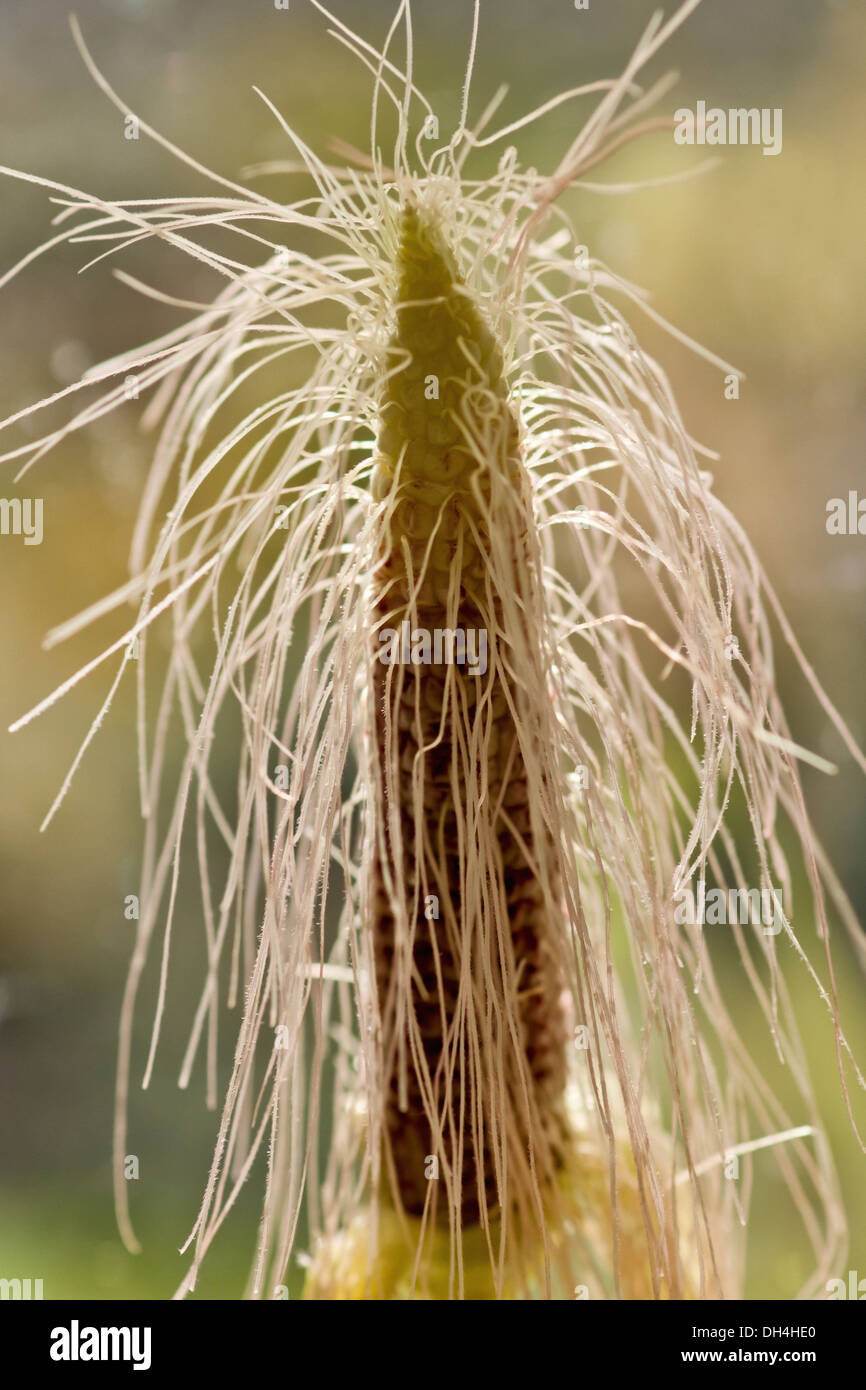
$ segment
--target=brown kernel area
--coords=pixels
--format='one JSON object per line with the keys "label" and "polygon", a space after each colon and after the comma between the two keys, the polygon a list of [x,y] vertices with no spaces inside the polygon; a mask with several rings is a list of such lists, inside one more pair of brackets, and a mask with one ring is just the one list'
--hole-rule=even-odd
{"label": "brown kernel area", "polygon": [[[542,1181],[555,1171],[565,1073],[564,1026],[545,895],[528,862],[535,854],[524,764],[506,697],[509,663],[501,647],[493,672],[474,676],[458,665],[385,665],[374,658],[375,736],[384,821],[369,899],[386,1072],[385,1131],[399,1197],[406,1211],[420,1215],[431,1196],[426,1161],[435,1154],[452,1173],[462,1222],[468,1225],[496,1212],[503,1197],[497,1175],[497,1151],[507,1148],[509,1173],[527,1169],[530,1150]],[[517,423],[508,404],[500,354],[461,282],[452,257],[424,216],[408,207],[403,214],[394,363],[406,364],[389,378],[382,402],[374,496],[390,502],[374,584],[373,620],[376,628],[414,627],[501,631],[501,609],[494,594],[489,612],[483,600],[489,527],[501,523],[491,499],[493,475],[513,485],[516,503],[525,497]],[[489,838],[495,847],[486,892],[507,929],[504,945],[490,922],[465,903],[467,808],[485,779]],[[493,1017],[509,1011],[518,1019],[520,1057],[504,1028],[495,1056],[470,1065],[458,1025],[469,979],[472,1005]],[[521,584],[526,564],[519,531],[520,506],[512,504],[500,519],[514,539],[514,584]],[[421,1055],[412,1055],[408,1029],[396,1013],[400,983],[408,978]],[[484,768],[466,769],[465,734],[482,720],[485,731]],[[395,905],[385,885],[402,877],[406,902]],[[448,1222],[448,1202],[434,1192],[436,1219]],[[396,798],[400,835],[386,828]],[[438,916],[424,913],[430,894],[437,900]],[[424,1106],[431,1089],[435,1129]]]}

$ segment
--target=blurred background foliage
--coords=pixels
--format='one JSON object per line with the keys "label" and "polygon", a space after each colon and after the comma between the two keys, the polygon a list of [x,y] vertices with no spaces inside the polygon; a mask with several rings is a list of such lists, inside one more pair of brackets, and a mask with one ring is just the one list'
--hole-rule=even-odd
{"label": "blurred background foliage", "polygon": [[[860,740],[864,738],[866,538],[826,535],[826,500],[866,486],[863,134],[866,11],[854,0],[706,0],[653,69],[683,74],[664,109],[694,104],[784,108],[784,148],[776,159],[750,147],[722,150],[717,167],[686,183],[609,198],[577,188],[567,198],[583,241],[625,277],[649,289],[658,311],[747,374],[738,402],[724,399],[722,376],[646,323],[634,322],[642,341],[662,358],[693,435],[719,453],[714,486],[749,531],[815,668]],[[152,1088],[133,1095],[130,1147],[142,1164],[131,1202],[145,1253],[130,1257],[116,1237],[110,1197],[110,1134],[117,1015],[134,926],[123,918],[123,898],[137,888],[141,828],[136,788],[132,681],[124,687],[62,810],[43,837],[37,828],[107,687],[103,671],[22,734],[0,737],[0,1276],[43,1278],[46,1297],[167,1297],[186,1267],[176,1250],[194,1221],[217,1121],[205,1108],[200,1066],[186,1095],[176,1089],[189,996],[200,978],[202,933],[194,890],[183,903],[166,1031]],[[285,136],[251,88],[256,83],[318,151],[335,134],[363,148],[367,144],[369,77],[303,0],[280,12],[265,0],[79,0],[76,9],[93,55],[130,108],[216,171],[236,178],[247,164],[293,156]],[[95,652],[93,633],[46,653],[39,646],[46,631],[121,582],[150,446],[132,402],[44,460],[20,494],[45,498],[45,541],[39,548],[0,538],[0,725],[2,729]],[[0,162],[119,199],[207,191],[205,183],[148,142],[124,140],[122,118],[91,83],[69,35],[66,6],[53,0],[4,0],[0,22]],[[91,247],[53,249],[0,292],[0,412],[4,416],[76,379],[83,367],[164,331],[179,315],[124,288],[104,263],[79,277]],[[654,9],[650,0],[594,0],[580,13],[569,0],[485,0],[474,90],[475,112],[503,81],[510,86],[503,121],[581,81],[617,74]],[[804,774],[817,828],[862,919],[866,920],[866,798],[857,771],[780,644],[777,673],[796,737],[839,764],[836,777]],[[842,1178],[853,1238],[849,1266],[866,1275],[864,1164],[842,1105],[828,1016],[800,971],[792,971],[815,1083]],[[756,1159],[748,1291],[754,1298],[790,1297],[809,1268],[772,1163]],[[419,79],[447,131],[457,115],[471,12],[469,0],[415,0]],[[233,1298],[241,1293],[254,1242],[259,1188],[253,1179],[215,1248],[196,1296]],[[46,191],[16,181],[3,183],[0,274],[50,233]],[[624,152],[598,177],[624,183],[699,165],[705,155],[658,135]],[[124,258],[124,266],[167,290],[206,300],[216,288],[209,272],[152,244]],[[548,168],[572,138],[587,107],[565,105],[518,141],[522,162]],[[865,1057],[864,985],[843,943],[837,957],[845,1024]],[[391,0],[335,1],[334,10],[378,43],[393,13]],[[771,1042],[745,988],[738,1022],[755,1055],[770,1058]],[[142,997],[140,1045],[149,1022],[151,972]],[[794,925],[810,946],[816,939],[794,904]],[[223,1069],[230,1057],[231,1019],[220,1052]],[[16,495],[9,464],[0,493]]]}

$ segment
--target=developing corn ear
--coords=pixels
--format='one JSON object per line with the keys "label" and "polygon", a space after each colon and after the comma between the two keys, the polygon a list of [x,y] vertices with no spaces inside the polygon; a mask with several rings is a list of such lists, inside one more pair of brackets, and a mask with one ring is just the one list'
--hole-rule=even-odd
{"label": "developing corn ear", "polygon": [[[460,121],[446,145],[427,139],[434,113],[414,83],[410,5],[404,0],[381,52],[315,4],[374,75],[372,150],[327,164],[277,115],[293,154],[267,174],[308,180],[301,196],[285,202],[215,175],[213,197],[117,202],[58,186],[64,235],[105,249],[155,235],[212,268],[224,287],[181,328],[92,372],[77,388],[88,401],[64,425],[5,456],[32,460],[122,401],[129,376],[150,399],[144,419],[161,427],[135,533],[130,583],[52,635],[56,641],[134,601],[136,621],[21,725],[104,661],[116,675],[52,815],[122,680],[137,676],[144,848],[138,929],[121,1029],[115,1152],[121,1230],[135,1248],[123,1177],[133,1013],[147,956],[159,951],[160,982],[144,1084],[157,1064],[183,856],[196,856],[207,967],[179,1077],[184,1086],[203,1053],[210,1104],[218,1103],[217,1019],[224,998],[240,1018],[184,1294],[248,1176],[264,1173],[264,1209],[247,1294],[268,1299],[304,1264],[306,1298],[736,1297],[742,1290],[750,1186],[777,1166],[815,1254],[811,1293],[838,1267],[846,1242],[840,1199],[781,965],[807,971],[827,1006],[827,1055],[835,1036],[840,1072],[863,1082],[838,1023],[823,884],[856,942],[857,923],[809,827],[797,767],[812,755],[791,742],[773,680],[770,621],[800,655],[743,529],[716,498],[660,369],[641,349],[624,313],[652,313],[642,296],[586,251],[559,200],[625,140],[663,123],[642,118],[665,84],[644,92],[636,78],[698,1],[650,24],[621,78],[580,88],[493,132],[497,101],[470,122],[470,59]],[[718,974],[705,930],[677,910],[685,892],[713,883],[781,891],[772,926],[731,924],[739,964]],[[565,100],[591,105],[577,136],[549,175],[522,168],[508,138]],[[725,990],[747,986],[766,1015],[768,1054],[785,1062],[797,1101],[786,1109],[729,1015]],[[803,857],[811,897],[792,910],[786,844]],[[391,105],[397,134],[387,165],[379,149],[383,109]],[[214,769],[228,742],[238,773],[230,796]],[[212,226],[235,233],[235,255],[210,249]],[[804,661],[803,669],[861,766],[866,766]],[[158,707],[147,707],[149,664],[163,667]],[[794,931],[792,916],[820,943],[814,961]],[[186,748],[178,773],[167,751],[177,728]],[[167,655],[151,637],[168,628]]]}

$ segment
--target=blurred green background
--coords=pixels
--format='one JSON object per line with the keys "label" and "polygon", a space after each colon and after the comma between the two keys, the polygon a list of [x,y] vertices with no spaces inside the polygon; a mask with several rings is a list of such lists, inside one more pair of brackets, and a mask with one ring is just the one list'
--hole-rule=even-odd
{"label": "blurred green background", "polygon": [[[784,108],[784,148],[776,159],[749,147],[723,150],[719,168],[688,183],[612,198],[576,190],[568,198],[585,243],[623,275],[652,291],[655,308],[747,374],[738,402],[724,400],[722,375],[641,322],[636,331],[666,365],[692,434],[719,453],[715,489],[745,524],[824,685],[862,742],[864,719],[866,538],[826,535],[826,500],[866,486],[863,142],[866,11],[856,0],[706,0],[651,71],[683,74],[663,110],[695,104]],[[187,1264],[177,1252],[194,1219],[212,1148],[216,1117],[205,1109],[200,1067],[186,1096],[174,1086],[185,1038],[184,971],[173,977],[168,1025],[152,1089],[133,1095],[130,1147],[142,1164],[131,1202],[145,1254],[130,1257],[115,1235],[109,1162],[116,1025],[133,927],[123,917],[123,898],[137,888],[140,843],[131,682],[124,687],[58,818],[42,837],[37,828],[106,689],[105,672],[85,682],[59,707],[15,737],[0,734],[0,1277],[43,1278],[46,1297],[170,1296]],[[95,59],[131,108],[204,163],[233,179],[247,163],[292,156],[286,138],[251,88],[259,85],[319,151],[332,134],[366,145],[369,86],[366,71],[326,34],[326,23],[304,0],[281,12],[263,0],[79,0],[76,10]],[[129,537],[151,447],[130,404],[42,462],[21,494],[45,498],[45,538],[41,548],[0,537],[0,725],[3,729],[95,652],[91,634],[45,654],[39,645],[46,631],[124,580]],[[125,141],[121,116],[94,87],[71,41],[65,5],[41,0],[4,0],[0,22],[0,162],[115,198],[206,192],[204,183],[145,140]],[[78,276],[92,248],[68,247],[48,253],[0,292],[0,412],[4,416],[76,379],[83,367],[166,330],[179,316],[118,284],[105,264]],[[580,13],[569,0],[485,0],[474,87],[475,113],[502,81],[510,85],[502,121],[579,82],[618,74],[654,7],[648,0],[594,0]],[[866,921],[866,803],[863,780],[780,645],[778,678],[796,737],[839,764],[837,777],[804,774],[815,823],[862,918]],[[865,1164],[844,1114],[827,1016],[807,982],[792,971],[826,1124],[841,1173],[852,1232],[849,1266],[866,1276]],[[417,0],[415,14],[419,80],[447,128],[458,110],[471,11],[470,0]],[[768,1164],[757,1161],[748,1291],[755,1298],[791,1296],[809,1267]],[[241,1293],[255,1238],[259,1186],[254,1178],[213,1251],[197,1296],[233,1298]],[[0,274],[50,233],[46,191],[6,180],[0,222]],[[702,159],[661,135],[627,151],[596,178],[622,181],[673,172]],[[208,273],[148,246],[123,262],[171,291],[206,300],[216,288]],[[571,139],[587,107],[568,104],[519,141],[522,161],[547,168]],[[845,1025],[866,1058],[865,990],[846,946],[837,956]],[[334,10],[378,43],[393,13],[393,4],[335,2]],[[755,1050],[771,1047],[745,989],[740,1024]],[[199,942],[194,898],[177,936]],[[140,1039],[149,1021],[152,971],[144,987]],[[0,493],[13,497],[12,468],[5,464]]]}

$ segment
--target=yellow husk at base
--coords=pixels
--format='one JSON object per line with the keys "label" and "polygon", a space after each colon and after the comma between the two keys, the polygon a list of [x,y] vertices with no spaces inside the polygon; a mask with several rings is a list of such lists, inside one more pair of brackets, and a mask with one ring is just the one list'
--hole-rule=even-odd
{"label": "yellow husk at base", "polygon": [[[370,1212],[362,1212],[347,1229],[318,1242],[309,1267],[303,1295],[306,1300],[354,1301],[446,1300],[458,1297],[469,1300],[522,1299],[528,1287],[537,1298],[546,1296],[545,1247],[539,1232],[533,1240],[511,1241],[516,1248],[504,1264],[497,1292],[491,1253],[499,1251],[500,1225],[491,1221],[489,1237],[480,1226],[464,1227],[461,1234],[461,1270],[458,1276],[449,1232],[382,1205],[377,1213],[378,1237],[375,1242]],[[674,1246],[674,1208],[679,1229],[679,1249],[688,1261],[676,1290],[665,1289],[662,1272],[653,1277],[633,1155],[627,1141],[619,1140],[616,1152],[616,1212],[611,1208],[609,1159],[588,1136],[575,1134],[571,1159],[559,1179],[555,1214],[551,1213],[548,1253],[555,1266],[557,1253],[569,1248],[568,1267],[574,1271],[575,1285],[566,1287],[553,1276],[548,1295],[559,1300],[620,1298],[626,1300],[697,1297],[700,1283],[698,1253],[684,1188],[668,1203],[667,1244]],[[618,1287],[611,1273],[618,1268]]]}

